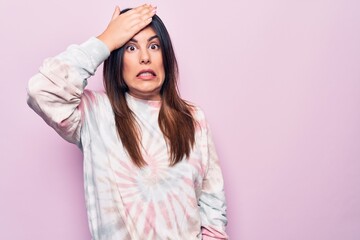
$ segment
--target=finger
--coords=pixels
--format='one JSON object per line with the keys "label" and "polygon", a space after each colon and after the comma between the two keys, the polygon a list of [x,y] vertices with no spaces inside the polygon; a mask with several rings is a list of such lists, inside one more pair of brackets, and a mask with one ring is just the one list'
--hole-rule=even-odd
{"label": "finger", "polygon": [[144,4],[135,8],[133,8],[133,11],[136,12],[141,12],[139,11],[149,8],[153,7],[149,4]]}
{"label": "finger", "polygon": [[144,28],[149,24],[151,23],[152,19],[152,18],[156,13],[156,8],[157,7],[146,4],[139,7],[130,10],[125,13],[120,15],[120,18],[124,19],[127,23],[128,29],[134,34]]}
{"label": "finger", "polygon": [[146,4],[139,6],[135,8],[129,10],[122,14],[120,14],[124,17],[123,18],[133,19],[136,18],[140,15],[141,11],[143,11],[147,9],[150,9],[150,5]]}
{"label": "finger", "polygon": [[146,21],[151,18],[156,14],[157,8],[155,7],[150,8],[148,11],[143,11],[142,13],[142,17],[141,17],[143,21]]}
{"label": "finger", "polygon": [[110,20],[113,20],[118,17],[120,13],[120,9],[119,6],[116,6],[114,12],[112,16],[112,19]]}
{"label": "finger", "polygon": [[152,16],[148,17],[138,17],[134,19],[132,19],[129,23],[129,29],[131,29],[135,32],[137,32],[142,29],[146,26],[151,23],[152,19]]}
{"label": "finger", "polygon": [[148,13],[149,12],[155,12],[156,10],[156,6],[153,6],[149,4],[145,4],[143,5],[133,9],[133,14],[138,14],[143,15]]}
{"label": "finger", "polygon": [[131,29],[131,31],[135,33],[139,31],[144,28],[151,23],[152,19],[151,17],[144,20],[140,19],[138,19],[134,21],[132,21],[130,29]]}
{"label": "finger", "polygon": [[130,25],[133,26],[140,24],[141,22],[145,22],[145,24],[149,24],[150,21],[151,23],[151,19],[156,13],[157,8],[153,6],[150,6],[152,7],[139,9],[137,11],[132,13],[129,19],[132,24]]}

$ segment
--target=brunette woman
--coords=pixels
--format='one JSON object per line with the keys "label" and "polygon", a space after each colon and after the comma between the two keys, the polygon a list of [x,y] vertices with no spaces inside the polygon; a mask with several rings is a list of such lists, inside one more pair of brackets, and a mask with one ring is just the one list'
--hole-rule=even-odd
{"label": "brunette woman", "polygon": [[[45,60],[39,72],[29,80],[28,91],[28,104],[38,114],[66,140],[79,146],[84,156],[84,176],[86,201],[89,225],[93,239],[111,239],[115,240],[136,239],[142,240],[151,239],[227,239],[225,228],[227,222],[223,178],[209,129],[202,110],[180,98],[177,86],[178,68],[170,37],[163,23],[156,14],[156,7],[146,4],[133,9],[122,11],[117,7],[109,24],[105,31],[97,37],[93,37],[80,45],[72,45],[64,52],[52,58]],[[104,61],[103,73],[105,93],[84,90],[87,80]]]}

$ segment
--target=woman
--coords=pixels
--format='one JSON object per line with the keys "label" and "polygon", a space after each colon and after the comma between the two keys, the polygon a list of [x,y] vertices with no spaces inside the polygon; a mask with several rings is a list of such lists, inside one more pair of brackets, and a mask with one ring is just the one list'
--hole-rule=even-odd
{"label": "woman", "polygon": [[[226,239],[225,226],[227,222],[223,180],[214,147],[204,115],[200,109],[187,103],[179,97],[177,86],[177,63],[168,32],[156,12],[156,7],[147,4],[122,12],[116,7],[113,17],[105,31],[96,38],[92,38],[80,45],[72,45],[64,52],[55,57],[45,60],[38,74],[30,79],[28,89],[28,104],[37,113],[66,140],[79,146],[84,155],[84,171],[85,191],[89,225],[93,239]],[[97,93],[84,89],[88,79],[102,62],[106,93]]]}

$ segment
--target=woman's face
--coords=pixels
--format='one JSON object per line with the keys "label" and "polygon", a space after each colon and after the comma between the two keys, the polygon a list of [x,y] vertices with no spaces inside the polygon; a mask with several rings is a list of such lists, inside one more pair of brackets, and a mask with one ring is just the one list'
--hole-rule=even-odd
{"label": "woman's face", "polygon": [[146,27],[134,36],[124,47],[125,49],[123,59],[123,77],[129,89],[129,94],[138,98],[150,100],[160,100],[160,90],[165,78],[165,74],[159,38],[155,32],[151,27]]}

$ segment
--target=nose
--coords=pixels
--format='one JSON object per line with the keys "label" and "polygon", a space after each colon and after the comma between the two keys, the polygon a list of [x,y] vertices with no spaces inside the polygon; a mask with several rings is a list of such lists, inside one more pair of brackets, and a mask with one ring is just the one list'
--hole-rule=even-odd
{"label": "nose", "polygon": [[143,64],[149,64],[150,62],[150,56],[147,50],[146,48],[146,50],[142,50],[140,54],[140,63]]}

